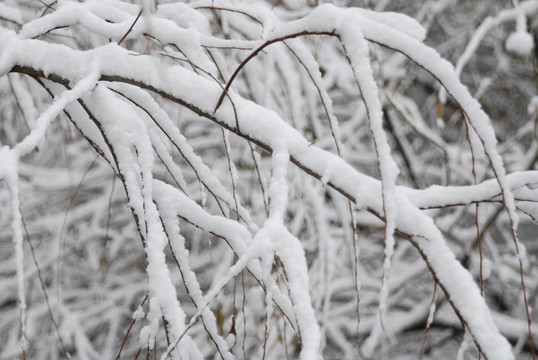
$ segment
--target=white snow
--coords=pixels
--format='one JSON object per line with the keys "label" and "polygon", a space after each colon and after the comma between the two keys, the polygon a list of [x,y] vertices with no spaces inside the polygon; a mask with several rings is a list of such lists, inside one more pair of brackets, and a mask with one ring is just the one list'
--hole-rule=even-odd
{"label": "white snow", "polygon": [[505,47],[509,51],[521,56],[528,55],[531,53],[534,47],[534,41],[531,34],[525,31],[517,31],[511,34],[510,34],[506,41]]}
{"label": "white snow", "polygon": [[0,18],[6,19],[7,20],[18,24],[22,24],[23,22],[22,14],[20,10],[3,3],[0,3]]}
{"label": "white snow", "polygon": [[11,213],[12,219],[11,224],[12,234],[12,239],[15,251],[14,259],[17,277],[18,297],[20,312],[21,340],[21,348],[24,353],[27,347],[26,330],[26,300],[24,276],[24,254],[23,250],[22,217],[20,210],[20,201],[18,171],[18,154],[4,145],[0,150],[0,158],[2,161],[0,164],[0,178],[7,183],[11,199]]}
{"label": "white snow", "polygon": [[[222,289],[246,268],[264,286],[266,317],[271,318],[274,302],[302,338],[301,359],[320,359],[324,340],[309,287],[311,283],[304,242],[295,236],[286,222],[290,206],[291,162],[295,163],[326,185],[335,188],[355,204],[356,209],[369,211],[384,220],[384,264],[378,303],[380,316],[365,325],[371,332],[363,348],[365,354],[372,354],[385,335],[404,325],[404,319],[389,325],[388,320],[399,318],[389,308],[389,292],[396,230],[408,236],[416,245],[462,319],[469,333],[489,360],[513,360],[511,346],[498,330],[474,280],[448,246],[440,229],[424,209],[469,204],[473,202],[502,201],[508,213],[515,241],[518,219],[513,192],[523,195],[529,185],[538,184],[538,171],[528,171],[507,175],[489,118],[458,79],[459,72],[490,26],[484,25],[455,69],[434,50],[423,44],[425,30],[415,21],[402,15],[322,5],[300,20],[280,24],[267,8],[255,12],[263,26],[262,38],[272,40],[292,34],[319,32],[335,35],[343,46],[366,112],[377,158],[380,180],[365,175],[345,161],[345,155],[324,150],[309,141],[275,112],[242,98],[232,87],[222,105],[213,112],[223,88],[207,75],[182,66],[169,66],[166,60],[131,52],[113,43],[83,52],[65,46],[32,39],[59,26],[80,25],[86,30],[117,41],[125,34],[136,18],[139,7],[134,5],[110,7],[108,2],[89,1],[85,3],[63,2],[57,11],[25,24],[19,34],[9,31],[1,32],[0,74],[4,75],[15,65],[27,66],[64,79],[72,88],[60,93],[40,116],[32,110],[31,97],[15,85],[15,92],[20,95],[27,116],[37,117],[30,133],[11,150],[5,147],[0,150],[0,176],[7,181],[12,198],[12,223],[24,349],[25,309],[21,221],[19,207],[17,160],[39,146],[54,118],[65,109],[76,114],[74,101],[81,99],[95,118],[79,117],[74,122],[99,146],[122,179],[146,251],[149,298],[149,310],[145,317],[147,323],[140,333],[140,341],[151,348],[164,316],[171,335],[170,350],[179,357],[201,359],[204,353],[189,335],[186,314],[181,304],[166,261],[165,250],[169,245],[179,264],[179,270],[196,309],[190,325],[200,318],[209,337],[224,360],[234,357],[226,340],[219,332],[216,316],[209,307]],[[421,191],[395,185],[400,172],[392,156],[385,129],[380,97],[370,57],[369,42],[380,44],[400,52],[433,74],[461,107],[474,133],[473,149],[483,148],[496,177],[474,186],[433,186]],[[271,151],[268,217],[259,228],[238,195],[224,186],[148,90],[186,107],[225,128],[225,149],[231,154],[229,131],[238,131],[259,145]],[[162,5],[155,12],[167,18],[155,19],[145,12],[126,39],[133,39],[147,33],[169,45],[170,52],[176,45],[189,60],[213,74],[217,70],[202,44],[245,44],[234,40],[213,39],[209,33],[209,23],[195,10],[197,6],[211,6],[213,1],[199,1],[184,5]],[[190,255],[181,232],[178,217],[226,241],[238,259],[233,265],[222,264],[224,271],[205,294],[189,261]],[[314,58],[297,38],[288,44],[304,62],[304,68],[319,91],[337,149],[341,149],[340,129]],[[202,189],[202,207],[189,198],[186,179],[170,154],[170,150],[179,152],[195,173]],[[320,236],[325,238],[324,248],[332,253],[320,262],[326,277],[321,281],[326,287],[336,269],[333,260],[338,254],[328,241],[333,235],[320,223]],[[518,28],[505,42],[508,50],[527,54],[533,46],[518,19]],[[154,154],[162,159],[183,191],[154,178]],[[237,209],[237,218],[211,215],[206,208],[205,191],[229,209]],[[426,126],[419,116],[411,116],[411,126],[446,152],[444,141]],[[286,274],[288,289],[280,288],[271,273],[275,255],[279,258]],[[498,19],[497,24],[533,11],[535,4],[522,2],[517,11]],[[258,7],[225,1],[223,5],[234,11],[253,11]],[[435,307],[426,302],[417,305],[416,312],[430,309],[428,320],[430,325]],[[419,111],[402,98],[396,100],[410,115]],[[240,176],[231,156],[229,167],[234,186]],[[322,218],[323,202],[318,199],[314,201],[315,212]],[[323,302],[329,303],[332,289],[327,289]],[[521,262],[525,261],[525,249],[520,245]],[[75,330],[77,318],[66,324]],[[140,309],[134,316],[140,320],[144,315]],[[250,46],[262,44],[257,41],[247,41]],[[0,15],[6,9],[0,3]],[[331,332],[330,323],[323,331]]]}
{"label": "white snow", "polygon": [[95,86],[100,75],[99,72],[99,62],[97,60],[90,65],[90,74],[75,85],[73,89],[64,91],[53,103],[50,107],[35,120],[36,125],[25,139],[17,144],[14,150],[16,151],[19,158],[27,154],[35,148],[44,137],[47,129],[52,120],[60,114],[68,104],[76,100],[89,91]]}

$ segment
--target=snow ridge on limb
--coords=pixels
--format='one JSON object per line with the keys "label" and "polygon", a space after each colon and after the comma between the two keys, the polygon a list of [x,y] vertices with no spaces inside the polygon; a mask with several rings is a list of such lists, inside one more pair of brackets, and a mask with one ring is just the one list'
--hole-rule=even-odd
{"label": "snow ridge on limb", "polygon": [[[419,246],[428,264],[473,334],[475,340],[489,359],[512,359],[509,345],[491,322],[487,307],[471,277],[456,260],[446,245],[442,236],[429,216],[422,213],[396,190],[395,201],[398,215],[395,220],[396,228],[401,231],[410,235]],[[381,194],[381,186],[380,182],[359,172],[333,154],[326,152],[312,144],[278,117],[275,113],[241,98],[231,91],[230,95],[238,111],[238,120],[241,125],[241,135],[255,142],[266,149],[270,149],[274,136],[285,135],[286,149],[290,155],[290,160],[318,179],[331,167],[332,175],[328,184],[356,202],[360,208],[370,210],[382,216],[383,212],[383,205],[377,194]],[[213,108],[221,90],[217,85],[185,69],[162,67],[162,76],[153,76],[152,71],[141,71],[159,63],[142,57],[127,56],[125,51],[113,46],[107,46],[97,50],[109,55],[114,61],[104,65],[103,79],[127,82],[165,95],[170,99],[181,104],[229,129],[235,130],[236,119],[232,108],[227,102],[213,115]],[[64,62],[60,59],[57,63],[45,65],[49,73],[69,79],[73,74],[63,68]],[[65,61],[72,61],[72,57],[79,58],[85,64],[88,60],[89,54],[80,54],[64,47],[54,47],[54,51],[65,54]],[[18,67],[17,71],[30,71],[29,67],[42,71],[44,66],[38,59],[23,59],[24,67]],[[27,41],[20,45],[46,47],[52,50],[53,45],[45,45],[35,41]],[[23,52],[14,54],[18,60],[25,57]],[[411,226],[421,222],[420,228]]]}
{"label": "snow ridge on limb", "polygon": [[[385,224],[385,258],[383,268],[383,283],[380,295],[379,309],[381,321],[373,334],[379,333],[385,311],[387,306],[386,302],[388,297],[388,274],[390,270],[394,244],[395,218],[397,214],[394,199],[395,185],[399,170],[390,153],[390,149],[383,126],[383,115],[377,87],[370,62],[368,45],[362,33],[360,21],[363,16],[370,12],[359,11],[355,12],[342,10],[330,5],[325,5],[317,8],[307,17],[276,28],[271,38],[285,38],[293,33],[304,34],[322,31],[335,36],[341,41],[346,55],[348,59],[368,115],[370,129],[374,141],[381,181],[381,194]],[[388,16],[375,16],[391,24],[395,20],[395,26],[401,26],[402,19],[405,19],[405,24],[415,22],[405,17],[397,16],[392,19]],[[365,349],[366,354],[372,353],[380,338],[376,335],[366,342]],[[424,35],[416,35],[420,38]]]}
{"label": "snow ridge on limb", "polygon": [[518,219],[515,209],[514,198],[506,183],[503,161],[496,148],[497,141],[489,118],[480,105],[470,94],[468,90],[459,80],[452,65],[434,50],[416,39],[396,31],[387,26],[369,21],[363,28],[364,34],[368,40],[397,51],[403,54],[422,67],[435,77],[460,106],[462,111],[479,138],[490,161],[493,170],[501,188],[506,208],[516,227]]}
{"label": "snow ridge on limb", "polygon": [[[159,204],[164,204],[171,207],[177,216],[207,232],[226,240],[236,255],[241,258],[248,255],[250,262],[247,263],[247,268],[256,279],[261,283],[263,276],[262,269],[258,260],[250,254],[254,253],[247,245],[253,242],[251,233],[245,226],[233,220],[207,213],[201,206],[172,186],[154,179],[155,200]],[[294,323],[293,311],[289,299],[281,291],[274,281],[264,285],[270,287],[273,297],[275,303],[289,320]]]}
{"label": "snow ridge on limb", "polygon": [[[505,9],[501,11],[493,17],[488,17],[484,19],[471,38],[462,54],[459,57],[456,63],[455,69],[458,79],[465,66],[470,60],[473,54],[475,53],[484,37],[494,28],[499,26],[506,22],[515,21],[526,14],[531,15],[534,13],[538,12],[538,2],[531,0],[518,3],[517,7]],[[442,86],[439,91],[439,98],[442,103],[446,103],[446,89]],[[518,31],[525,31],[524,28]],[[517,21],[518,25],[521,21]]]}
{"label": "snow ridge on limb", "polygon": [[[149,296],[149,312],[147,316],[150,323],[141,330],[140,337],[141,344],[148,344],[150,349],[155,346],[154,341],[159,324],[162,318],[166,319],[168,329],[173,338],[185,329],[185,315],[177,299],[177,294],[169,273],[165,260],[164,250],[167,244],[167,236],[164,231],[159,213],[153,200],[153,153],[147,127],[131,107],[105,86],[100,83],[91,94],[84,96],[83,100],[100,124],[103,134],[108,140],[119,171],[122,177],[129,200],[129,204],[137,216],[140,234],[143,238],[146,253]],[[201,354],[194,343],[187,337],[181,351],[176,351],[181,359],[187,359],[192,355],[196,358],[202,358]]]}
{"label": "snow ridge on limb", "polygon": [[20,209],[19,179],[18,172],[18,157],[16,151],[9,149],[6,145],[0,149],[0,180],[4,180],[7,184],[11,199],[11,209],[12,217],[11,226],[13,235],[12,239],[15,251],[14,257],[17,277],[18,299],[20,310],[21,342],[21,350],[24,355],[27,347],[26,320],[27,307],[26,302],[24,275],[24,260],[23,241],[22,228],[23,230],[22,215]]}
{"label": "snow ridge on limb", "polygon": [[33,150],[44,137],[49,124],[63,111],[68,104],[75,101],[91,90],[97,83],[100,76],[99,67],[99,61],[97,60],[91,64],[91,70],[90,74],[79,82],[70,90],[65,90],[53,103],[49,108],[36,119],[35,126],[26,138],[15,146],[14,150],[17,154],[17,157],[20,158]]}
{"label": "snow ridge on limb", "polygon": [[300,356],[300,360],[320,359],[321,341],[320,329],[316,319],[310,296],[308,269],[304,249],[299,239],[291,235],[284,225],[284,218],[288,203],[287,168],[289,164],[290,155],[286,149],[287,142],[283,133],[283,137],[276,137],[273,147],[272,161],[273,173],[269,189],[270,203],[270,213],[260,232],[266,233],[271,242],[275,256],[279,256],[287,276],[289,289],[300,336],[302,340],[302,346]]}
{"label": "snow ridge on limb", "polygon": [[385,240],[382,287],[381,286],[379,305],[380,320],[373,329],[372,334],[364,344],[364,353],[370,357],[378,343],[378,335],[383,325],[383,321],[387,308],[387,301],[389,293],[388,282],[388,274],[390,270],[394,246],[395,219],[397,215],[397,211],[394,201],[395,186],[399,170],[391,155],[391,152],[383,126],[383,114],[377,86],[370,63],[368,45],[362,34],[359,26],[354,26],[355,20],[341,21],[338,31],[342,43],[348,57],[368,115],[370,129],[374,142],[378,163],[378,167],[381,179],[383,209],[385,224],[384,236]]}
{"label": "snow ridge on limb", "polygon": [[[498,201],[501,195],[501,191],[497,179],[490,179],[476,185],[458,186],[442,186],[434,185],[420,190],[399,186],[397,191],[403,194],[417,207],[423,209],[430,209],[451,206],[467,205],[473,203],[492,201]],[[506,175],[506,180],[509,187],[516,194],[528,192],[526,186],[538,183],[538,171],[534,170],[523,171]],[[536,201],[536,195],[530,194],[526,196],[529,200]],[[451,197],[446,197],[448,192]]]}
{"label": "snow ridge on limb", "polygon": [[[527,261],[525,247],[519,241],[517,232],[519,217],[516,211],[515,199],[507,181],[503,160],[496,148],[497,140],[489,117],[483,110],[477,100],[472,97],[468,90],[461,82],[453,66],[433,49],[411,37],[397,32],[388,27],[376,24],[365,27],[365,35],[367,39],[381,45],[395,50],[401,53],[423,68],[435,77],[459,106],[463,116],[479,139],[485,152],[500,188],[502,200],[510,222],[511,234],[519,264],[522,291],[529,325],[529,337],[531,344],[531,350],[534,355],[534,346],[532,339],[530,311],[524,278],[524,268],[523,263]],[[473,142],[471,137],[471,147]]]}
{"label": "snow ridge on limb", "polygon": [[[166,112],[162,110],[153,98],[147,93],[136,87],[118,83],[109,83],[109,87],[119,92],[147,112],[154,122],[150,126],[163,137],[167,138],[175,147],[193,169],[200,181],[208,190],[212,194],[219,200],[224,202],[231,209],[236,209],[234,196],[229,193],[212,171],[195,152],[179,129],[173,124]],[[252,228],[256,227],[251,218],[249,213],[241,204],[237,204],[239,212],[238,216],[242,219]],[[174,168],[178,166],[173,165]]]}
{"label": "snow ridge on limb", "polygon": [[[154,180],[153,186],[154,190],[154,199],[157,205],[164,228],[169,239],[170,246],[174,257],[178,263],[182,279],[189,294],[200,314],[205,329],[208,334],[223,358],[229,358],[228,346],[225,340],[218,333],[215,316],[206,306],[200,285],[189,263],[189,253],[185,245],[185,238],[181,235],[179,226],[178,215],[176,208],[178,205],[174,196],[169,192],[174,192],[178,190],[172,187],[167,187],[158,181]],[[175,333],[170,344],[180,350],[184,347],[178,343],[178,335],[188,329],[181,329],[181,332]],[[190,342],[193,340],[187,335],[183,335]],[[167,352],[172,352],[174,349],[170,346]],[[193,347],[198,351],[197,345],[193,343]]]}

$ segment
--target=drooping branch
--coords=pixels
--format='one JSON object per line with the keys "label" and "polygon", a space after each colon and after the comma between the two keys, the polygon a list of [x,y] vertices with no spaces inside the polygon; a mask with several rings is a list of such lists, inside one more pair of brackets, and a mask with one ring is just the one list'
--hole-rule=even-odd
{"label": "drooping branch", "polygon": [[[231,107],[224,107],[213,115],[211,105],[197,102],[196,98],[177,90],[193,81],[205,89],[204,93],[217,95],[220,90],[215,84],[199,76],[185,71],[178,74],[181,69],[165,70],[174,81],[159,83],[158,79],[144,78],[144,74],[134,73],[115,74],[104,65],[102,71],[101,81],[117,81],[131,84],[156,93],[175,102],[249,140],[268,151],[272,151],[272,139],[279,134],[286,134],[291,161],[307,173],[321,180],[330,168],[333,175],[326,177],[327,184],[354,202],[361,208],[366,209],[381,218],[382,206],[379,198],[374,195],[380,192],[380,182],[358,172],[340,158],[313,146],[296,131],[277,117],[275,113],[269,113],[264,109],[234,95],[234,101],[238,108],[238,117],[241,124],[241,133],[234,128],[235,120]],[[486,304],[472,296],[472,306],[468,305],[470,293],[475,293],[480,298],[478,289],[470,276],[456,260],[444,243],[442,236],[429,217],[422,213],[403,196],[397,193],[398,217],[396,224],[398,231],[414,238],[426,258],[439,282],[450,296],[454,307],[465,320],[478,345],[490,359],[496,359],[494,351],[509,345],[496,331],[496,327],[492,324]],[[56,70],[48,69],[47,74],[36,66],[15,66],[11,70],[33,76],[40,76],[64,83],[69,81],[61,75],[61,67]],[[136,69],[141,57],[127,57],[128,62]],[[275,130],[271,133],[256,131],[259,127],[264,128],[269,126]],[[465,296],[454,288],[466,286]],[[437,257],[439,253],[447,254],[441,259]],[[424,224],[417,228],[411,224]],[[143,60],[146,67],[152,65]],[[253,111],[257,114],[251,121]],[[174,84],[172,88],[168,87],[170,83]]]}

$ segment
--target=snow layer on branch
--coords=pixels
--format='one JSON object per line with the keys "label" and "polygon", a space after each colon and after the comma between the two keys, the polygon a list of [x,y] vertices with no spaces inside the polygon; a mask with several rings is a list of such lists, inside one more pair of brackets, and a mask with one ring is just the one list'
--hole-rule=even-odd
{"label": "snow layer on branch", "polygon": [[[205,328],[218,348],[220,353],[225,353],[229,359],[228,347],[225,341],[218,333],[215,316],[205,305],[203,296],[200,285],[195,274],[191,269],[189,262],[189,253],[185,246],[185,240],[180,231],[176,208],[177,205],[174,198],[162,191],[164,188],[162,183],[154,181],[155,188],[154,195],[165,230],[169,237],[169,240],[172,251],[180,266],[181,275],[190,296],[194,302],[196,307],[201,313],[202,320]],[[175,333],[173,337],[177,338],[171,344],[175,344],[180,333]],[[192,348],[199,351],[193,343]],[[180,350],[183,347],[179,346]]]}
{"label": "snow layer on branch", "polygon": [[20,310],[21,342],[21,348],[24,354],[27,345],[26,334],[26,305],[24,265],[23,239],[22,230],[23,224],[20,209],[19,176],[18,178],[18,157],[16,152],[5,146],[0,149],[0,178],[6,182],[10,193],[11,201],[11,207],[12,219],[11,226],[13,234],[12,239],[15,251],[14,259],[17,277],[18,299]]}
{"label": "snow layer on branch", "polygon": [[[456,63],[455,70],[458,80],[465,66],[469,61],[480,45],[484,37],[491,32],[493,28],[497,27],[507,22],[513,21],[525,14],[531,15],[538,12],[538,3],[534,0],[530,0],[519,3],[515,8],[504,9],[495,16],[484,19],[472,36],[467,45],[463,53],[459,57]],[[441,88],[439,92],[440,101],[444,103],[446,102],[446,88]],[[518,33],[525,30],[524,28],[522,29],[518,29]],[[507,49],[512,50],[508,48],[508,40],[507,43]],[[520,19],[517,23],[521,23]],[[523,40],[524,43],[527,40]]]}
{"label": "snow layer on branch", "polygon": [[52,13],[25,24],[18,35],[22,38],[35,38],[54,29],[76,24],[80,24],[92,33],[101,35],[105,39],[113,39],[117,42],[126,35],[125,39],[138,38],[147,34],[151,37],[157,39],[161,45],[174,45],[181,49],[182,53],[192,62],[212,72],[216,72],[215,66],[202,49],[200,42],[204,36],[197,30],[182,27],[170,20],[163,18],[141,16],[135,21],[138,15],[137,7],[130,7],[131,13],[117,7],[119,3],[106,1],[88,1],[83,3],[67,2],[61,2],[59,8]]}
{"label": "snow layer on branch", "polygon": [[489,118],[476,99],[471,96],[468,90],[459,80],[453,66],[439,55],[436,51],[413,38],[398,32],[391,28],[378,23],[371,22],[362,28],[367,39],[400,52],[425,69],[435,77],[460,106],[471,127],[476,133],[481,142],[501,190],[503,201],[509,217],[516,249],[521,246],[517,238],[518,217],[516,210],[514,197],[506,181],[506,173],[502,159],[496,148],[497,141]]}
{"label": "snow layer on branch", "polygon": [[[248,254],[250,259],[253,257],[248,253],[252,251],[248,246],[252,241],[252,236],[246,227],[235,221],[219,216],[208,214],[201,206],[172,186],[155,180],[153,187],[154,189],[154,196],[158,204],[162,203],[174,210],[177,215],[192,224],[208,232],[225,239],[229,244],[234,252],[241,258]],[[265,285],[270,286],[275,302],[290,321],[294,321],[292,306],[288,298],[284,295],[276,284],[274,282]],[[255,261],[251,261],[248,265],[249,270],[259,281],[263,277],[261,268],[259,262]]]}
{"label": "snow layer on branch", "polygon": [[35,148],[44,137],[47,129],[52,120],[60,114],[69,103],[75,101],[93,88],[97,82],[100,75],[98,61],[91,63],[90,74],[75,85],[73,89],[64,91],[43,114],[41,114],[37,120],[35,120],[36,125],[25,139],[16,145],[14,150],[15,150],[19,158],[27,154]]}
{"label": "snow layer on branch", "polygon": [[[167,237],[161,224],[159,213],[153,200],[153,151],[146,126],[134,110],[124,101],[119,99],[113,92],[102,85],[98,85],[92,94],[83,98],[89,108],[101,125],[108,140],[112,147],[118,167],[125,180],[125,184],[130,203],[138,219],[138,226],[143,235],[148,264],[147,267],[150,311],[147,316],[150,323],[141,333],[142,344],[149,343],[150,349],[162,317],[165,318],[172,334],[181,334],[185,328],[185,315],[177,299],[177,295],[166,264],[164,250],[167,244]],[[180,358],[187,358],[190,353],[201,357],[193,342],[185,338],[185,344],[178,348],[183,350]]]}
{"label": "snow layer on branch", "polygon": [[[230,209],[235,209],[235,200],[232,194],[229,193],[199,155],[197,155],[185,137],[173,123],[166,112],[160,108],[156,101],[147,93],[136,87],[126,85],[117,83],[110,83],[108,86],[118,91],[150,114],[155,123],[151,122],[148,126],[153,127],[157,133],[164,137],[168,138],[193,169],[201,182],[216,198],[225,202]],[[238,203],[239,215],[251,228],[257,228],[252,220],[248,211]]]}
{"label": "snow layer on branch", "polygon": [[[482,202],[496,199],[498,200],[501,194],[498,182],[493,178],[477,185],[461,186],[442,186],[434,185],[425,189],[419,190],[402,187],[398,187],[398,192],[403,194],[416,206],[423,209],[444,207],[449,206],[470,204],[474,202]],[[526,171],[507,175],[506,180],[509,187],[513,192],[519,189],[523,189],[529,184],[538,184],[538,171]],[[532,198],[530,194],[525,197]]]}
{"label": "snow layer on branch", "polygon": [[497,328],[492,320],[490,311],[485,304],[478,288],[474,282],[470,273],[465,270],[457,260],[444,241],[441,233],[431,218],[426,217],[405,198],[398,196],[398,201],[400,209],[398,219],[398,229],[406,232],[415,234],[414,239],[428,260],[429,265],[433,268],[440,283],[448,292],[449,300],[455,305],[466,325],[488,359],[497,359],[502,360],[513,359],[510,343],[498,333]]}
{"label": "snow layer on branch", "polygon": [[[256,247],[260,241],[269,240],[272,246],[261,246],[266,253],[258,254],[262,259],[273,258],[273,251],[281,259],[286,275],[291,299],[299,331],[302,341],[302,346],[300,356],[301,360],[321,359],[320,351],[321,347],[321,334],[312,305],[309,289],[310,284],[305,254],[302,243],[287,230],[283,222],[288,203],[288,191],[287,168],[289,164],[289,153],[285,150],[287,145],[284,141],[275,145],[272,157],[272,174],[269,191],[270,203],[270,215],[257,235],[251,246]],[[272,262],[265,261],[268,270],[270,270]],[[277,141],[286,139],[278,138]]]}
{"label": "snow layer on branch", "polygon": [[[144,219],[144,196],[141,190],[143,187],[142,181],[141,166],[135,154],[135,144],[140,147],[149,140],[145,140],[145,126],[138,117],[135,111],[108,89],[100,84],[91,94],[84,97],[83,100],[99,123],[107,143],[110,148],[119,171],[124,179],[129,203],[135,214],[140,219]],[[146,233],[144,222],[139,222],[139,226],[143,233]]]}
{"label": "snow layer on branch", "polygon": [[23,23],[22,13],[19,9],[8,6],[2,3],[0,3],[0,18],[19,24]]}
{"label": "snow layer on branch", "polygon": [[353,9],[355,11],[363,17],[391,27],[398,31],[408,35],[422,42],[426,37],[426,29],[418,22],[414,19],[406,15],[392,12],[377,12],[359,8]]}
{"label": "snow layer on branch", "polygon": [[[146,56],[129,56],[127,52],[114,45],[108,45],[86,53],[80,53],[63,46],[51,45],[33,40],[26,40],[12,47],[9,56],[14,63],[21,63],[67,78],[78,78],[78,73],[69,65],[76,62],[79,67],[89,66],[91,58],[99,54],[102,60],[101,74],[118,76],[138,82],[143,86],[152,88],[185,105],[214,121],[234,130],[236,122],[233,109],[227,99],[214,115],[213,110],[222,90],[217,84],[183,68],[176,67],[170,68]],[[399,230],[413,235],[429,262],[433,271],[450,296],[452,301],[468,325],[475,339],[489,359],[512,359],[510,345],[499,333],[492,321],[487,306],[471,276],[456,260],[431,218],[421,212],[403,196],[395,192],[397,212],[396,226]],[[307,141],[300,133],[289,126],[275,113],[241,98],[230,90],[230,96],[236,107],[242,133],[266,146],[278,145],[275,139],[279,139],[280,144],[285,143],[291,159],[312,174],[321,177],[327,168],[333,169],[329,184],[355,200],[359,208],[367,209],[383,215],[383,205],[378,195],[381,191],[381,185],[379,181],[358,172],[336,155],[326,152]],[[474,116],[485,122],[484,127],[492,133],[485,115],[459,82],[455,79],[452,67],[440,58],[438,54],[417,41],[371,21],[361,28],[366,37],[385,42],[406,53],[411,52],[422,64],[441,78],[448,88],[456,92],[463,91],[457,94],[470,118]],[[55,50],[57,57],[52,64],[41,57],[28,57],[28,49],[39,51]],[[494,138],[488,137],[488,149],[494,144]],[[327,22],[318,26],[330,28],[330,16]],[[498,171],[500,157],[493,161]],[[301,23],[295,23],[295,30],[301,30]],[[211,227],[215,224],[205,224]]]}
{"label": "snow layer on branch", "polygon": [[[309,291],[309,281],[307,264],[303,246],[299,240],[291,235],[283,225],[275,224],[269,226],[272,239],[275,244],[275,252],[279,257],[283,263],[288,277],[289,291],[302,341],[302,347],[300,357],[301,360],[312,360],[321,359],[321,334],[319,326],[316,320],[315,313],[313,308]],[[268,222],[273,223],[271,218]]]}
{"label": "snow layer on branch", "polygon": [[373,332],[371,337],[365,342],[364,350],[367,357],[371,355],[378,338],[376,334],[380,332],[383,319],[387,306],[386,302],[388,297],[388,274],[390,270],[394,246],[395,217],[397,216],[394,200],[395,185],[399,170],[395,162],[392,158],[390,149],[383,126],[383,114],[377,86],[370,63],[368,44],[364,38],[360,26],[355,26],[355,21],[350,16],[341,20],[338,31],[346,53],[348,57],[368,115],[370,129],[374,140],[382,186],[383,211],[385,220],[385,254],[383,266],[383,277],[379,303],[380,317],[380,322]]}
{"label": "snow layer on branch", "polygon": [[155,15],[171,20],[183,28],[192,28],[204,34],[210,35],[210,25],[206,17],[205,17],[193,9],[193,5],[191,2],[189,5],[181,3],[173,3],[169,4],[159,4]]}

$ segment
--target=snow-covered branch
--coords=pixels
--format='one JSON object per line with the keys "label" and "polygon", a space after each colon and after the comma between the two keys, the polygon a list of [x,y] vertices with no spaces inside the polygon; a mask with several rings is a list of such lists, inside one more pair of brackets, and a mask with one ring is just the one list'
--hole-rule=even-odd
{"label": "snow-covered branch", "polygon": [[[0,177],[8,186],[0,194],[4,222],[10,220],[13,256],[0,280],[10,290],[0,296],[1,334],[10,334],[1,358],[20,353],[38,357],[43,340],[59,345],[46,356],[70,355],[84,359],[138,356],[141,352],[174,359],[292,358],[317,359],[328,356],[376,358],[384,338],[397,339],[407,331],[426,345],[427,334],[434,342],[442,338],[435,325],[469,334],[474,349],[464,339],[459,353],[475,351],[487,359],[513,359],[516,352],[534,352],[532,309],[538,287],[535,259],[517,235],[538,218],[538,173],[533,170],[538,148],[529,126],[497,142],[495,117],[490,117],[459,78],[493,25],[517,20],[518,32],[526,31],[524,15],[537,12],[531,1],[489,16],[471,38],[456,68],[424,42],[430,30],[404,14],[290,1],[274,2],[200,1],[159,4],[153,9],[121,1],[62,1],[41,9],[43,16],[36,16],[36,4],[0,3],[0,92],[6,99],[0,110],[5,121],[1,128]],[[437,97],[432,90],[423,101],[421,86],[446,89],[455,110],[452,116],[466,135],[456,136],[435,124]],[[415,328],[426,321],[424,334]],[[518,341],[514,349],[505,336]],[[442,18],[442,5],[433,13]],[[7,311],[20,307],[16,317]]]}

